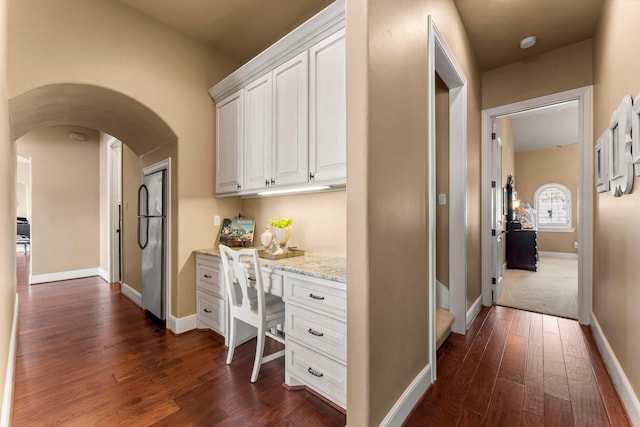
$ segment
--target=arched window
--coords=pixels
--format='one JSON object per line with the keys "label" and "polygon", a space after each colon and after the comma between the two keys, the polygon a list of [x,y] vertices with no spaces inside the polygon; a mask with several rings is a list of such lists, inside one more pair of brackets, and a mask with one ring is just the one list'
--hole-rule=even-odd
{"label": "arched window", "polygon": [[550,183],[542,186],[537,189],[534,196],[536,213],[537,226],[538,230],[547,231],[573,231],[572,225],[571,202],[571,193],[569,189],[563,185],[555,183]]}

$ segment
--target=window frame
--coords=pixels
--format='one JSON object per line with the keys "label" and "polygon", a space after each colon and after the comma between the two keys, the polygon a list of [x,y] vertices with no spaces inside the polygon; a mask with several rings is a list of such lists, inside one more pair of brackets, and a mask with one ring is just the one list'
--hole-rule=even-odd
{"label": "window frame", "polygon": [[[564,185],[557,183],[548,183],[539,187],[534,194],[534,201],[536,216],[536,227],[538,231],[551,232],[571,232],[576,231],[572,224],[572,195],[570,190]],[[551,188],[558,189],[565,195],[566,199],[567,222],[561,223],[548,223],[541,225],[540,220],[541,211],[539,204],[539,196],[545,191],[551,189]]]}

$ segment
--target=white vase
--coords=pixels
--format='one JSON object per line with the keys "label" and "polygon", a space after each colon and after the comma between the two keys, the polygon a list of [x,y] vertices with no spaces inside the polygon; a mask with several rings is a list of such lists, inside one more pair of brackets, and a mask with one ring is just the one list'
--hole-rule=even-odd
{"label": "white vase", "polygon": [[273,231],[278,244],[278,246],[282,247],[285,246],[288,241],[290,237],[290,229],[288,228],[285,229],[281,228],[274,228]]}
{"label": "white vase", "polygon": [[271,246],[274,236],[269,226],[267,226],[265,231],[260,235],[261,242],[264,248],[267,249]]}

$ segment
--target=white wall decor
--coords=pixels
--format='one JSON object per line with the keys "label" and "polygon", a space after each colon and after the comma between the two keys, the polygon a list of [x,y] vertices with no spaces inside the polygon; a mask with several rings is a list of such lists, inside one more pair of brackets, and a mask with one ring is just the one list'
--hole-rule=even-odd
{"label": "white wall decor", "polygon": [[609,190],[609,174],[608,153],[610,132],[607,130],[599,137],[596,143],[594,157],[594,172],[595,184],[598,192],[605,192]]}
{"label": "white wall decor", "polygon": [[635,175],[640,176],[640,94],[639,92],[634,100],[631,113],[632,133],[632,150],[633,162],[635,171]]}
{"label": "white wall decor", "polygon": [[609,164],[610,190],[615,197],[619,197],[625,194],[630,194],[633,186],[633,161],[631,151],[632,140],[631,137],[631,117],[632,101],[630,95],[625,95],[616,111],[612,114],[609,129]]}

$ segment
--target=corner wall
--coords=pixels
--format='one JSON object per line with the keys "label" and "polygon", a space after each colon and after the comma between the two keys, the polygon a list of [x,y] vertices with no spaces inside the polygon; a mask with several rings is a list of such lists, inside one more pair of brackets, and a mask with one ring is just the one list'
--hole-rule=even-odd
{"label": "corner wall", "polygon": [[13,327],[14,310],[16,299],[16,260],[15,233],[16,221],[15,217],[16,153],[15,144],[12,140],[9,133],[10,126],[9,119],[7,89],[7,0],[0,0],[0,200],[4,201],[0,205],[0,409],[0,425],[9,425],[11,405],[10,395],[12,388],[12,372],[7,372],[7,368],[13,368],[13,360],[9,359],[15,356],[10,353],[11,336]]}
{"label": "corner wall", "polygon": [[427,145],[428,90],[427,86],[428,32],[427,18],[431,15],[466,77],[468,86],[467,190],[468,296],[472,303],[480,294],[480,117],[481,95],[480,77],[468,39],[454,3],[450,0],[427,0],[407,2],[388,0],[355,0],[347,2],[347,108],[348,164],[347,256],[349,260],[348,325],[349,338],[347,424],[352,425],[379,425],[411,385],[429,364],[429,332],[428,251],[427,196],[428,192]]}
{"label": "corner wall", "polygon": [[[609,343],[637,396],[640,395],[640,365],[637,360],[640,353],[640,335],[637,328],[640,323],[640,311],[637,306],[640,299],[640,264],[637,259],[640,248],[640,220],[638,214],[640,203],[640,178],[636,177],[632,194],[615,199],[610,192],[594,194],[594,254],[593,311]],[[594,137],[598,137],[608,126],[611,114],[619,105],[624,95],[636,96],[640,90],[640,46],[635,42],[640,36],[640,27],[636,24],[640,19],[640,2],[613,0],[604,2],[601,20],[594,41]]]}

